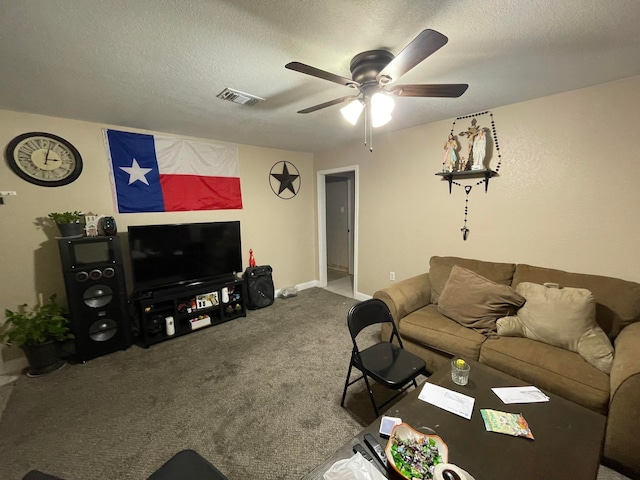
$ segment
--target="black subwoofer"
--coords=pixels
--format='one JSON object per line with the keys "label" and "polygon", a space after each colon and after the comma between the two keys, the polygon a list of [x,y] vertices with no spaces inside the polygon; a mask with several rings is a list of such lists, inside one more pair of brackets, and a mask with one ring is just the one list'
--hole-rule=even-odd
{"label": "black subwoofer", "polygon": [[102,237],[86,237],[75,239],[59,239],[59,245],[69,309],[71,328],[74,335],[75,359],[81,362],[127,348],[132,344],[131,326],[128,313],[126,289],[119,239],[115,235]]}

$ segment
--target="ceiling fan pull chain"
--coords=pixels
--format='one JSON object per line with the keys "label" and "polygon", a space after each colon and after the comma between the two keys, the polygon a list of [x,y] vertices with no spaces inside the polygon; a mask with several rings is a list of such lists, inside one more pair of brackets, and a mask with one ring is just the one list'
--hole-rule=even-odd
{"label": "ceiling fan pull chain", "polygon": [[373,152],[373,139],[372,124],[373,123],[369,122],[369,151],[372,152]]}

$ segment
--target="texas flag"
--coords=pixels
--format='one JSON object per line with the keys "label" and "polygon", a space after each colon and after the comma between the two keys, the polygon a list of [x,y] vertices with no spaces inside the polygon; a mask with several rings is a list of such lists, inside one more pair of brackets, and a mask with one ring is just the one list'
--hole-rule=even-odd
{"label": "texas flag", "polygon": [[107,153],[111,161],[112,176],[118,210],[121,213],[206,210],[227,209],[242,209],[238,154],[236,145],[199,142],[170,137],[106,130]]}

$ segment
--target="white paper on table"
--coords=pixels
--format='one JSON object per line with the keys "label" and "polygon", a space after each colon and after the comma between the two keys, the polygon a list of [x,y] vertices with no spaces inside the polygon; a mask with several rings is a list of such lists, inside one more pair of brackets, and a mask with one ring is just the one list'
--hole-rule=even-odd
{"label": "white paper on table", "polygon": [[426,382],[423,387],[421,392],[418,398],[421,400],[460,416],[467,419],[471,419],[475,400],[474,398],[433,384]]}
{"label": "white paper on table", "polygon": [[512,387],[492,388],[492,390],[505,404],[524,403],[549,402],[549,397],[547,396],[535,386],[524,386],[522,387]]}

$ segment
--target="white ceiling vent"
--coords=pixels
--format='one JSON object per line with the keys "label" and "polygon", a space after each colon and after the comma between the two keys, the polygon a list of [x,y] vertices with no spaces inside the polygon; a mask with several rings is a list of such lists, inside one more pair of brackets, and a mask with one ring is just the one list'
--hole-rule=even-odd
{"label": "white ceiling vent", "polygon": [[236,103],[243,105],[254,105],[260,101],[264,101],[266,99],[229,88],[225,88],[224,90],[217,95],[218,98]]}

